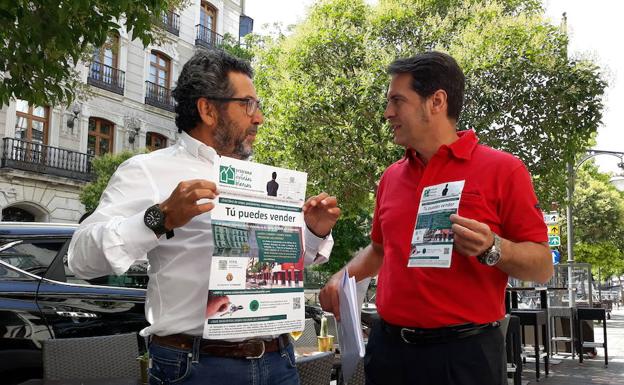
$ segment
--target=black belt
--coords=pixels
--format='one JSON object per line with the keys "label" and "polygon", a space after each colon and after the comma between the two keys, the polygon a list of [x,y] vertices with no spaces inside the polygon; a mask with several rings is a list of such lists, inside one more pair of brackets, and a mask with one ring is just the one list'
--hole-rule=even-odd
{"label": "black belt", "polygon": [[411,344],[433,344],[449,342],[477,335],[499,327],[501,322],[496,321],[491,323],[481,324],[470,323],[446,327],[429,329],[404,327],[390,324],[382,319],[380,319],[382,329],[387,333],[401,339],[406,343]]}

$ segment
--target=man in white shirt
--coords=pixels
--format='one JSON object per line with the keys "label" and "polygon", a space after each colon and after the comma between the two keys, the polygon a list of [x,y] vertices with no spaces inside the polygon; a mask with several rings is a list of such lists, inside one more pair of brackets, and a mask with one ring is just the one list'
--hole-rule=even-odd
{"label": "man in white shirt", "polygon": [[[205,313],[212,307],[221,306],[222,298],[208,299],[208,280],[214,247],[210,212],[215,205],[210,201],[218,195],[215,181],[206,180],[218,154],[245,160],[250,157],[258,126],[263,123],[263,117],[252,81],[253,72],[248,63],[221,51],[200,51],[184,65],[173,94],[176,101],[176,125],[181,133],[179,141],[171,147],[133,157],[121,165],[112,177],[96,210],[77,228],[69,248],[69,266],[75,274],[84,278],[92,278],[110,274],[123,274],[136,260],[149,260],[146,317],[151,325],[140,332],[143,336],[150,336],[150,384],[298,384],[293,348],[287,336],[264,336],[242,341],[223,341],[202,339]],[[335,197],[322,193],[307,200],[303,208],[305,224],[305,264],[326,262],[334,244],[330,233],[340,214]]]}

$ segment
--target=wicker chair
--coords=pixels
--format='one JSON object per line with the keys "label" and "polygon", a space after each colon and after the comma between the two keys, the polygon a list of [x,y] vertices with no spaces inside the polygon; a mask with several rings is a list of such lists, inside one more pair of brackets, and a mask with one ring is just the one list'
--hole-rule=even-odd
{"label": "wicker chair", "polygon": [[332,352],[323,352],[325,353],[320,353],[298,359],[296,363],[301,385],[329,385],[331,381],[331,377],[334,355]]}
{"label": "wicker chair", "polygon": [[137,359],[139,354],[137,335],[133,334],[126,334],[96,337],[57,339],[48,340],[43,343],[43,363],[45,380],[96,379],[129,378],[140,379],[140,368]]}
{"label": "wicker chair", "polygon": [[294,347],[314,347],[318,346],[317,337],[315,326],[315,322],[314,319],[308,318],[305,321],[305,325],[302,336],[298,340],[294,341]]}
{"label": "wicker chair", "polygon": [[347,383],[345,382],[341,372],[340,376],[340,380],[337,384],[356,385],[365,385],[364,359],[360,359],[352,376]]}

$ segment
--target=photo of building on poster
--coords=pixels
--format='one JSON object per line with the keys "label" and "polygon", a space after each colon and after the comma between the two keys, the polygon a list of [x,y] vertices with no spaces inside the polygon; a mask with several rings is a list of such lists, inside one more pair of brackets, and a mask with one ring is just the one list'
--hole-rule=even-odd
{"label": "photo of building on poster", "polygon": [[260,329],[263,334],[279,334],[302,329],[303,315],[303,271],[304,265],[302,228],[298,227],[214,220],[212,226],[215,248],[212,260],[209,291],[204,332],[204,338],[235,338],[256,335]]}
{"label": "photo of building on poster", "polygon": [[211,287],[217,289],[254,289],[303,287],[303,241],[300,227],[293,227],[222,221],[213,221],[212,226],[215,247],[213,258],[218,260],[217,269],[224,272],[224,281],[211,282]]}

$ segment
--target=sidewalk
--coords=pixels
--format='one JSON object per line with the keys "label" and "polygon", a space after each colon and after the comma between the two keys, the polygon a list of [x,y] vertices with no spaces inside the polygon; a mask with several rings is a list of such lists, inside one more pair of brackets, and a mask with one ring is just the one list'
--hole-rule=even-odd
{"label": "sidewalk", "polygon": [[[607,336],[609,360],[608,367],[604,367],[604,349],[598,348],[598,356],[592,359],[584,359],[583,365],[579,363],[578,359],[573,360],[568,357],[564,358],[556,357],[556,361],[560,363],[550,365],[550,372],[548,377],[544,377],[543,366],[541,373],[540,381],[536,383],[533,363],[523,366],[523,384],[536,385],[577,385],[604,384],[624,385],[624,307],[612,310],[612,319],[607,321]],[[602,327],[596,324],[595,329],[601,332],[596,334],[597,338],[601,342],[602,334]]]}

